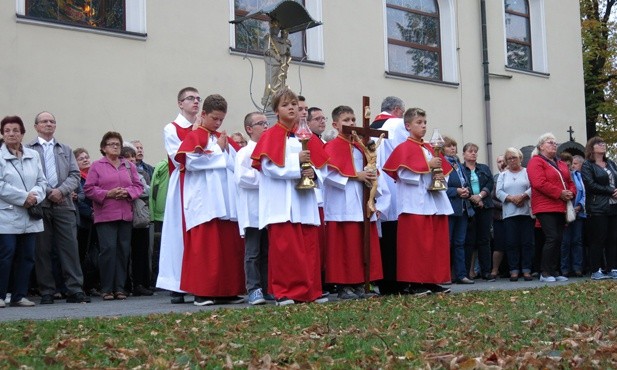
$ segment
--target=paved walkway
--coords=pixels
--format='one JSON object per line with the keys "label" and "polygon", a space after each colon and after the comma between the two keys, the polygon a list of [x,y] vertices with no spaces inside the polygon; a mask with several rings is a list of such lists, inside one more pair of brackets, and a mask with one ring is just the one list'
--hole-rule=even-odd
{"label": "paved walkway", "polygon": [[[39,305],[40,298],[29,298],[38,304],[34,307],[8,307],[0,309],[0,322],[22,320],[44,320],[70,318],[136,316],[149,314],[174,312],[179,313],[207,310],[214,310],[220,308],[243,308],[260,309],[246,304],[224,305],[199,307],[192,304],[192,297],[188,295],[186,304],[171,304],[168,293],[164,291],[158,291],[151,297],[130,297],[124,301],[104,301],[99,297],[92,297],[92,303],[86,304],[70,304],[58,299],[53,305]],[[521,280],[517,282],[511,282],[507,279],[500,279],[495,282],[486,282],[481,280],[472,285],[461,285],[455,284],[451,285],[452,293],[481,290],[486,291],[522,289],[537,288],[543,286],[563,285],[585,281],[590,278],[571,278],[568,282],[546,283],[541,283],[537,280],[529,282]]]}

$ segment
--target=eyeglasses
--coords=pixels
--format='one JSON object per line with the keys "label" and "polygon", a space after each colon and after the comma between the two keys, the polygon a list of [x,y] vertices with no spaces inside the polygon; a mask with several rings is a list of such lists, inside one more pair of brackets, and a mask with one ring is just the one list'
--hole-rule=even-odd
{"label": "eyeglasses", "polygon": [[81,156],[76,159],[78,161],[82,161],[87,160],[91,157],[87,156]]}
{"label": "eyeglasses", "polygon": [[202,101],[201,97],[197,96],[190,95],[180,100],[181,101],[187,100],[192,102],[193,101],[201,102]]}
{"label": "eyeglasses", "polygon": [[106,146],[113,147],[120,147],[121,145],[121,143],[116,142],[112,142],[110,143],[106,143]]}
{"label": "eyeglasses", "polygon": [[550,145],[559,146],[559,143],[551,140],[552,141],[548,141],[544,142]]}
{"label": "eyeglasses", "polygon": [[252,126],[250,127],[256,126],[260,126],[264,127],[264,128],[269,126],[269,123],[266,121],[259,121],[250,125]]}
{"label": "eyeglasses", "polygon": [[320,121],[325,121],[323,122],[327,121],[327,118],[325,117],[314,117],[312,118],[311,119],[311,120]]}
{"label": "eyeglasses", "polygon": [[518,157],[509,157],[505,159],[507,160],[505,161],[510,161],[515,160],[520,158]]}
{"label": "eyeglasses", "polygon": [[598,141],[600,142],[596,142],[594,145],[606,146],[607,145],[606,142],[602,141]]}

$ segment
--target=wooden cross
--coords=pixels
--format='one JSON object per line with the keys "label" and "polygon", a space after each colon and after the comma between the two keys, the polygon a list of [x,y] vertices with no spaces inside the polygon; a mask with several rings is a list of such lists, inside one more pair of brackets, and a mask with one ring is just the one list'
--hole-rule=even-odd
{"label": "wooden cross", "polygon": [[[369,127],[371,118],[370,109],[370,98],[364,95],[362,102],[362,127],[343,126],[341,131],[345,134],[351,134],[355,131],[357,135],[361,136],[364,146],[367,147],[367,143],[371,140],[371,137],[378,137],[382,134],[385,139],[389,136],[387,131],[372,129]],[[370,216],[367,216],[367,203],[369,199],[370,190],[365,186],[363,189],[363,201],[362,205],[363,213],[363,256],[364,274],[365,292],[370,293]],[[367,165],[367,161],[366,154],[364,153],[363,167]]]}

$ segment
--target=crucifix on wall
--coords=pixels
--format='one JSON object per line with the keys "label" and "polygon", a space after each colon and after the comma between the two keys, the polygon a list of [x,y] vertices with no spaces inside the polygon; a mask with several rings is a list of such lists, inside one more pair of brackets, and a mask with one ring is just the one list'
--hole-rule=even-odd
{"label": "crucifix on wall", "polygon": [[285,0],[250,13],[243,17],[230,21],[233,24],[240,24],[244,21],[251,18],[260,19],[264,16],[268,17],[269,25],[269,30],[266,36],[267,48],[264,53],[265,73],[265,82],[264,93],[262,97],[261,102],[264,111],[270,111],[269,106],[272,98],[276,92],[283,88],[287,87],[286,81],[288,68],[291,61],[291,49],[292,45],[288,35],[302,31],[321,25],[322,23],[314,20],[303,5],[295,1],[289,0]]}

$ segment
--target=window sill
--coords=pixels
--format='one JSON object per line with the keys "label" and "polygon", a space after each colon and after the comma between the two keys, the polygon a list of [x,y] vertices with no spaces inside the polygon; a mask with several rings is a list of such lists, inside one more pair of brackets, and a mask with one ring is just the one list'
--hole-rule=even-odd
{"label": "window sill", "polygon": [[530,70],[521,69],[510,67],[506,65],[505,68],[508,71],[524,74],[538,77],[549,78],[551,74],[547,73]]}
{"label": "window sill", "polygon": [[122,31],[106,30],[83,26],[77,25],[72,25],[59,22],[55,22],[51,20],[44,20],[23,16],[19,14],[16,14],[17,19],[17,23],[20,23],[48,27],[75,31],[91,33],[103,35],[130,39],[142,41],[146,41],[147,37],[147,34],[127,31]]}
{"label": "window sill", "polygon": [[[301,60],[293,57],[291,63],[301,65],[316,67],[321,67],[321,68],[325,67],[325,62],[322,62],[310,60]],[[234,55],[251,57],[259,59],[263,59],[263,55],[245,51],[240,49],[234,48],[230,48],[230,55]]]}
{"label": "window sill", "polygon": [[385,71],[385,77],[395,79],[409,81],[418,82],[427,84],[447,87],[454,88],[458,88],[459,83],[443,81],[424,78],[418,77],[402,74]]}

